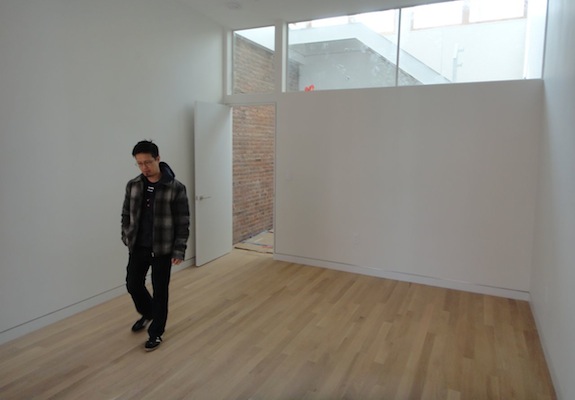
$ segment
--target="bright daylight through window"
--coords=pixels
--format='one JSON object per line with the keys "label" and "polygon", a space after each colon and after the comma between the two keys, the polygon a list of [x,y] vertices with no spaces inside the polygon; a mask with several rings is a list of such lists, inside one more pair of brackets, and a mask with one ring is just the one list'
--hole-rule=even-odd
{"label": "bright daylight through window", "polygon": [[[397,9],[288,24],[286,87],[288,91],[302,91],[397,86],[526,79],[541,78],[547,0],[458,0]],[[236,69],[240,65],[252,75],[253,84],[244,85],[244,90],[236,90],[234,84],[234,93],[262,93],[262,82],[275,77],[271,64],[266,67],[266,54],[273,59],[273,27],[266,27],[256,35],[254,30],[234,32],[234,54],[243,54],[243,60],[252,64],[247,68],[239,62],[238,55],[234,55],[234,82],[240,74]],[[246,42],[250,47],[251,54],[243,53]],[[269,93],[274,86],[263,85]]]}

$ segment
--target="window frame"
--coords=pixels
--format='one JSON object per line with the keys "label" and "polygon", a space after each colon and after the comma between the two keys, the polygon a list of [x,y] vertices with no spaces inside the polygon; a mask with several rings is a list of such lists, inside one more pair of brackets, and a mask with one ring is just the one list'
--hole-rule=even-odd
{"label": "window frame", "polygon": [[[292,23],[302,23],[307,21],[292,21],[278,20],[275,25],[275,50],[274,65],[275,89],[274,93],[233,94],[233,82],[232,78],[233,70],[232,54],[233,46],[233,34],[238,30],[227,30],[224,48],[226,59],[224,77],[224,92],[223,97],[225,102],[230,105],[239,104],[265,104],[271,101],[277,101],[277,96],[286,93],[295,93],[304,92],[303,90],[293,91],[286,91],[288,67],[288,25]],[[496,19],[489,19],[478,21],[470,21],[469,7],[463,7],[463,21],[461,25],[468,25],[522,19],[528,18],[530,9],[528,4],[525,0],[522,15],[517,17]],[[398,48],[401,42],[401,11],[413,7],[437,4],[457,0],[448,0],[446,1],[438,1],[422,2],[414,6],[404,6],[373,10],[374,13],[378,12],[395,10],[399,12],[398,25]],[[536,61],[534,71],[536,71],[532,76],[513,79],[513,80],[532,79],[541,79],[535,75],[542,74],[543,59]],[[365,13],[340,15],[351,20],[354,16]],[[402,87],[398,83],[396,71],[396,87]],[[472,0],[463,0],[466,6]],[[543,37],[546,31],[543,27]],[[545,3],[549,0],[540,0]],[[430,28],[417,28],[421,30]],[[544,37],[540,40],[544,43]],[[537,66],[538,62],[542,66]],[[342,88],[337,90],[347,90]]]}

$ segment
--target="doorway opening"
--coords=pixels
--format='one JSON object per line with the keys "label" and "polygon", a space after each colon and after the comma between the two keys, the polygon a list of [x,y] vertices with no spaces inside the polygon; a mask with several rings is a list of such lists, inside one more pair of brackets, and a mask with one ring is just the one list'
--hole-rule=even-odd
{"label": "doorway opening", "polygon": [[266,253],[273,253],[273,213],[275,193],[275,184],[274,180],[276,109],[273,103],[263,105],[233,106],[233,239],[234,247]]}

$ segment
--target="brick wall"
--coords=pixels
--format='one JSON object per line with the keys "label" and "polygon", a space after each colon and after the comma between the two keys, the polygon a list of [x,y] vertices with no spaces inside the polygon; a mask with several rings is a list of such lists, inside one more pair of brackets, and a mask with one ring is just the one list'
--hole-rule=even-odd
{"label": "brick wall", "polygon": [[274,90],[274,72],[273,64],[274,60],[273,53],[267,49],[236,34],[234,40],[233,70],[234,74],[234,86],[233,90],[234,94],[272,93]]}
{"label": "brick wall", "polygon": [[[259,105],[234,107],[233,114],[233,222],[233,239],[236,243],[273,227],[275,137],[275,105]],[[264,93],[273,91],[273,54],[257,45],[246,40],[236,37],[234,57],[234,68],[235,78],[234,93]]]}
{"label": "brick wall", "polygon": [[[275,105],[259,105],[234,107],[233,118],[233,241],[237,243],[273,227],[274,181],[275,141]],[[234,46],[234,93],[270,93],[274,91],[273,53],[266,49],[240,36],[236,36]],[[297,90],[298,86],[299,72],[298,68],[290,68],[288,83],[289,90]]]}
{"label": "brick wall", "polygon": [[234,201],[234,243],[238,242],[273,227],[274,177],[275,105],[265,105],[263,106],[250,106],[234,107],[233,141],[234,153],[233,181]]}

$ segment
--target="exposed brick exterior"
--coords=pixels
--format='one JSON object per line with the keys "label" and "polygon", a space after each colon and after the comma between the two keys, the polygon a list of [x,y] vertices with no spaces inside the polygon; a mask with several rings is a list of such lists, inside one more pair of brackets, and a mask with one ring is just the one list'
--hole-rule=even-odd
{"label": "exposed brick exterior", "polygon": [[235,35],[234,44],[233,69],[234,77],[234,94],[272,93],[274,90],[274,70],[273,66],[274,60],[273,53],[267,49],[238,35]]}
{"label": "exposed brick exterior", "polygon": [[274,176],[275,105],[265,105],[263,106],[256,106],[234,107],[233,140],[234,161],[233,172],[233,186],[234,200],[233,205],[234,243],[241,241],[265,230],[273,228]]}
{"label": "exposed brick exterior", "polygon": [[[233,242],[237,243],[261,232],[273,228],[275,137],[275,105],[234,107],[233,116],[233,224]],[[268,93],[273,91],[273,54],[257,45],[236,36],[234,50],[235,93]]]}

